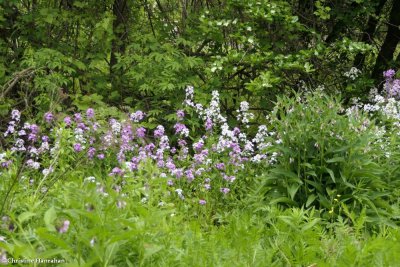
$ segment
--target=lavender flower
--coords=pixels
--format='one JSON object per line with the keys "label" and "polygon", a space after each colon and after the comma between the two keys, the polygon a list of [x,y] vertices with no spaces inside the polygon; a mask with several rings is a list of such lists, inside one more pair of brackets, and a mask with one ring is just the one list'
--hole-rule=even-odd
{"label": "lavender flower", "polygon": [[188,137],[189,133],[189,129],[183,124],[179,123],[176,123],[174,127],[176,134],[180,134],[186,137]]}
{"label": "lavender flower", "polygon": [[86,115],[88,119],[90,119],[94,118],[95,113],[93,108],[88,108],[86,112]]}
{"label": "lavender flower", "polygon": [[165,131],[164,127],[162,125],[158,125],[155,131],[154,132],[154,137],[156,138],[160,138],[164,135]]}
{"label": "lavender flower", "polygon": [[19,121],[20,119],[21,114],[19,110],[12,110],[11,115],[12,120]]}
{"label": "lavender flower", "polygon": [[213,123],[211,119],[209,118],[207,118],[205,124],[205,128],[207,131],[211,131],[213,126]]}
{"label": "lavender flower", "polygon": [[204,144],[204,140],[202,139],[199,140],[199,141],[193,144],[193,148],[197,151],[199,151],[203,148]]}
{"label": "lavender flower", "polygon": [[64,118],[64,123],[68,126],[70,126],[72,122],[71,118],[68,116]]}
{"label": "lavender flower", "polygon": [[139,110],[137,111],[136,112],[131,114],[130,117],[131,120],[135,122],[140,122],[142,119],[143,121],[143,119],[145,115],[146,114]]}
{"label": "lavender flower", "polygon": [[183,110],[178,110],[176,113],[178,120],[182,120],[184,118],[185,114]]}
{"label": "lavender flower", "polygon": [[117,167],[115,167],[115,169],[114,167],[109,175],[112,176],[122,176],[123,174],[123,170]]}
{"label": "lavender flower", "polygon": [[51,123],[54,119],[54,117],[52,113],[51,112],[47,112],[46,114],[45,112],[44,118],[47,123]]}
{"label": "lavender flower", "polygon": [[143,127],[141,127],[137,129],[136,132],[137,136],[140,138],[144,138],[146,133],[146,129]]}
{"label": "lavender flower", "polygon": [[199,202],[200,205],[205,205],[206,204],[206,200],[202,199],[200,199]]}
{"label": "lavender flower", "polygon": [[69,220],[65,220],[62,225],[58,230],[59,233],[66,233],[68,230],[70,225],[70,221]]}
{"label": "lavender flower", "polygon": [[383,75],[386,80],[389,80],[393,78],[396,72],[392,69],[390,69],[388,70],[383,72]]}
{"label": "lavender flower", "polygon": [[40,163],[38,162],[33,161],[35,160],[30,159],[28,161],[27,159],[26,165],[31,168],[36,170],[40,168]]}
{"label": "lavender flower", "polygon": [[77,123],[82,121],[82,115],[79,113],[75,113],[74,116],[74,121],[77,122]]}
{"label": "lavender flower", "polygon": [[185,171],[185,174],[187,178],[188,182],[189,182],[193,181],[195,177],[194,178],[193,170],[191,169],[189,169]]}
{"label": "lavender flower", "polygon": [[224,170],[225,168],[225,164],[221,162],[222,163],[218,163],[214,166],[219,170]]}
{"label": "lavender flower", "polygon": [[75,152],[79,152],[83,150],[81,149],[83,149],[81,144],[79,143],[75,143],[73,147],[74,147]]}
{"label": "lavender flower", "polygon": [[41,138],[43,142],[49,142],[50,139],[49,138],[47,135],[43,135],[45,136],[41,136],[43,137]]}
{"label": "lavender flower", "polygon": [[230,190],[229,188],[220,188],[220,191],[224,194],[226,195],[227,194],[231,191]]}
{"label": "lavender flower", "polygon": [[90,147],[88,150],[87,154],[89,159],[93,159],[94,156],[96,152],[96,149],[94,147]]}
{"label": "lavender flower", "polygon": [[178,141],[178,145],[182,147],[186,146],[187,144],[187,142],[185,140],[181,139],[179,140]]}

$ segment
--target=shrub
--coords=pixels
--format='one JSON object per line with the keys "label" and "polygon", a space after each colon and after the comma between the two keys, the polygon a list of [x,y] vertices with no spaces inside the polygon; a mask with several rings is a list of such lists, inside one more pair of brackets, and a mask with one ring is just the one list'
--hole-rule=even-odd
{"label": "shrub", "polygon": [[384,166],[377,163],[377,159],[385,157],[384,152],[380,147],[376,127],[369,117],[361,112],[345,114],[344,110],[338,97],[330,97],[316,92],[303,95],[297,95],[293,98],[285,97],[279,98],[271,116],[270,122],[272,131],[276,131],[279,140],[268,149],[278,152],[278,164],[263,176],[263,186],[261,192],[265,194],[270,203],[279,203],[291,206],[314,206],[321,210],[325,218],[331,218],[343,214],[347,216],[352,212],[360,213],[364,207],[368,208],[366,213],[372,217],[384,214],[391,210],[386,199],[390,194],[388,181],[384,175]]}

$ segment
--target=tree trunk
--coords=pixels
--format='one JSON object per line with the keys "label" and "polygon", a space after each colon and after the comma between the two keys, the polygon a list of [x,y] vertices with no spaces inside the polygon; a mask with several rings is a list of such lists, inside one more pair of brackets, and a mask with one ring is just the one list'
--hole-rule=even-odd
{"label": "tree trunk", "polygon": [[382,79],[382,72],[391,65],[389,64],[393,59],[394,53],[398,44],[400,40],[400,0],[393,0],[392,8],[390,14],[388,26],[388,30],[382,46],[381,46],[374,68],[372,73],[372,77],[378,82]]}
{"label": "tree trunk", "polygon": [[114,69],[117,62],[117,54],[124,54],[126,47],[126,43],[128,35],[128,27],[127,22],[129,14],[129,8],[127,4],[127,0],[115,0],[112,9],[114,17],[113,26],[113,33],[114,35],[112,40],[111,49],[110,62],[109,66],[112,88],[115,89],[119,88],[120,73]]}
{"label": "tree trunk", "polygon": [[[361,42],[366,43],[372,43],[373,38],[378,22],[378,17],[381,13],[384,6],[387,1],[388,0],[380,0],[375,9],[375,11],[373,15],[369,16],[367,23],[367,27],[361,39]],[[361,53],[359,53],[355,58],[354,62],[354,66],[360,69],[363,67],[365,58],[365,54]]]}

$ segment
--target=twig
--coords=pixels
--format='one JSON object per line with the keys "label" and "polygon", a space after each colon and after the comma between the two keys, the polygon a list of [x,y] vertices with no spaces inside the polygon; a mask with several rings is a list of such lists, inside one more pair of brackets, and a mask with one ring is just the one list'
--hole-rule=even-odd
{"label": "twig", "polygon": [[2,91],[0,99],[4,99],[5,97],[10,91],[21,79],[25,77],[30,76],[36,72],[36,71],[37,70],[32,67],[30,67],[14,74],[14,77],[3,85]]}

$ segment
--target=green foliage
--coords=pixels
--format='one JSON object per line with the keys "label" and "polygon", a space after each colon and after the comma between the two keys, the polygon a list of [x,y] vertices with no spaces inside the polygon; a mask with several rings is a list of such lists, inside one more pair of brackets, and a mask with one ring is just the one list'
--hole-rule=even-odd
{"label": "green foliage", "polygon": [[368,216],[371,216],[370,220],[375,220],[391,211],[388,200],[390,179],[385,175],[385,165],[375,162],[380,158],[384,158],[384,152],[377,142],[376,129],[373,122],[365,115],[361,113],[357,115],[346,115],[344,110],[338,99],[325,96],[320,93],[309,93],[302,98],[299,94],[292,98],[279,98],[270,120],[271,129],[276,132],[282,143],[275,145],[273,149],[279,153],[279,164],[262,177],[265,194],[271,203],[283,203],[289,205],[309,207],[312,205],[321,209],[324,218],[335,218],[341,215],[348,216],[349,211],[358,214],[366,207]]}
{"label": "green foliage", "polygon": [[[136,107],[148,111],[153,110],[152,117],[158,119],[158,114],[178,108],[184,96],[183,88],[191,84],[206,94],[215,89],[220,90],[224,100],[224,108],[230,116],[238,100],[247,99],[256,110],[270,110],[277,94],[298,90],[300,85],[312,88],[323,84],[329,93],[343,92],[349,98],[364,91],[370,84],[370,78],[366,75],[351,81],[342,75],[352,67],[356,57],[365,54],[369,67],[375,58],[369,56],[374,50],[373,46],[360,42],[359,32],[363,32],[369,16],[375,17],[375,1],[346,1],[339,3],[326,0],[309,5],[302,1],[289,2],[280,0],[266,1],[225,1],[221,3],[213,1],[206,5],[199,2],[192,2],[185,5],[178,1],[143,1],[126,5],[127,11],[118,13],[114,7],[122,4],[123,0],[107,1],[60,1],[34,1],[26,5],[16,1],[1,1],[0,29],[3,34],[0,40],[0,63],[0,78],[0,84],[12,84],[0,106],[0,110],[4,115],[15,105],[29,110],[32,105],[36,107],[32,114],[49,109],[61,109],[72,104],[75,98],[95,94],[103,97],[103,101],[108,105]],[[28,68],[33,71],[14,80],[15,75]]]}

